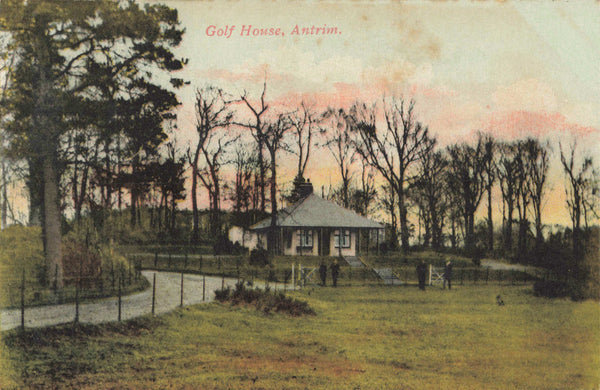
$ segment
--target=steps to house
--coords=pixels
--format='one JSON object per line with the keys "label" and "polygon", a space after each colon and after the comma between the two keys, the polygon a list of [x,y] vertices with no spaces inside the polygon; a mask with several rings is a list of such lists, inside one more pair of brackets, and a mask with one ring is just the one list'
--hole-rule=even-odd
{"label": "steps to house", "polygon": [[382,280],[385,285],[401,285],[406,284],[400,280],[391,268],[373,268],[364,261],[358,257],[354,256],[348,256],[343,258],[351,268],[365,268],[372,269],[378,277]]}
{"label": "steps to house", "polygon": [[353,256],[346,256],[348,257],[344,257],[344,259],[348,264],[350,267],[355,268],[359,268],[364,267],[364,263],[357,257]]}
{"label": "steps to house", "polygon": [[404,284],[397,276],[392,270],[391,268],[373,268],[373,271],[381,278],[385,285],[400,285]]}

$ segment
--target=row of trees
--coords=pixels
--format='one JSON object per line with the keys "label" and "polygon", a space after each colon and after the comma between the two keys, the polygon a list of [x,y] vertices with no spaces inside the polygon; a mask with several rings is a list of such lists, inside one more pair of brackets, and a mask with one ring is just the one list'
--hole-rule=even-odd
{"label": "row of trees", "polygon": [[[68,210],[76,221],[89,212],[100,226],[107,210],[129,208],[131,226],[140,224],[140,208],[156,209],[152,222],[160,229],[175,231],[177,202],[186,197],[186,172],[191,173],[192,224],[190,237],[194,243],[200,239],[200,185],[209,196],[209,232],[214,238],[220,234],[222,201],[230,201],[235,215],[259,217],[270,214],[273,228],[267,244],[275,248],[275,222],[282,192],[287,201],[297,201],[308,164],[316,148],[329,152],[339,169],[340,185],[327,191],[327,197],[363,215],[383,214],[388,220],[390,245],[409,251],[416,218],[424,226],[423,245],[439,250],[449,243],[454,249],[463,246],[469,254],[500,249],[504,255],[543,254],[543,207],[547,193],[550,146],[534,138],[505,142],[479,132],[474,143],[460,143],[441,148],[427,126],[416,118],[414,101],[388,97],[371,104],[358,102],[349,107],[330,107],[321,111],[304,101],[294,106],[275,106],[268,101],[266,81],[258,97],[243,93],[235,97],[216,87],[198,88],[195,99],[196,139],[186,151],[176,149],[175,110],[179,104],[174,91],[185,83],[171,74],[184,66],[186,61],[175,58],[171,49],[180,43],[183,33],[175,11],[159,4],[141,8],[135,3],[104,0],[72,3],[47,0],[25,1],[3,1],[0,29],[5,32],[1,61],[5,77],[2,86],[2,147],[24,167],[30,203],[30,223],[42,223],[48,269],[61,269],[60,221]],[[566,151],[559,145],[560,160],[567,179],[567,205],[572,217],[572,245],[576,259],[583,254],[582,231],[597,214],[598,180],[591,157],[578,164],[574,144]],[[283,155],[292,157],[296,171],[293,188],[281,189],[278,171]],[[493,211],[494,193],[502,199],[501,244],[496,244]],[[477,241],[476,216],[485,198],[487,204],[485,241]],[[156,81],[159,73],[168,75],[170,85]],[[7,188],[3,158],[3,193]],[[229,181],[224,172],[226,166],[232,173]],[[2,218],[7,215],[3,201]]]}
{"label": "row of trees", "polygon": [[[395,246],[398,232],[402,249],[408,252],[414,231],[411,215],[416,215],[424,227],[423,245],[439,250],[449,241],[453,248],[459,248],[461,241],[468,254],[474,255],[484,251],[515,257],[522,261],[529,257],[539,258],[543,253],[544,234],[543,211],[549,186],[548,175],[552,150],[549,143],[533,138],[511,141],[496,140],[490,134],[478,133],[474,144],[460,143],[441,148],[427,126],[415,119],[415,102],[401,99],[382,99],[379,113],[377,104],[356,103],[349,108],[329,108],[320,113],[304,101],[298,107],[270,108],[266,98],[266,82],[259,99],[251,101],[245,93],[237,98],[227,96],[222,90],[211,88],[198,91],[197,104],[199,141],[195,156],[205,155],[190,161],[199,179],[208,175],[211,180],[206,187],[211,197],[211,209],[215,215],[219,215],[220,176],[213,174],[228,162],[235,167],[235,178],[223,197],[233,201],[233,210],[237,212],[256,210],[263,213],[269,211],[274,220],[277,210],[277,158],[280,153],[293,157],[297,168],[293,187],[285,192],[288,202],[298,200],[294,190],[303,180],[306,167],[314,147],[329,151],[338,168],[340,185],[328,190],[328,197],[362,215],[373,215],[376,211],[388,216],[390,245]],[[597,216],[594,206],[598,198],[598,182],[591,158],[585,159],[579,167],[576,161],[576,145],[572,144],[568,155],[559,147],[562,166],[569,183],[567,187],[567,206],[573,218],[573,248],[581,248],[582,220],[587,228],[591,219]],[[482,205],[486,204],[487,239],[477,242],[476,216]],[[494,223],[494,199],[500,199],[502,207],[500,243],[494,242],[497,235]],[[244,136],[240,129],[249,129],[253,139],[244,143]],[[265,188],[270,188],[270,196],[265,193]]]}

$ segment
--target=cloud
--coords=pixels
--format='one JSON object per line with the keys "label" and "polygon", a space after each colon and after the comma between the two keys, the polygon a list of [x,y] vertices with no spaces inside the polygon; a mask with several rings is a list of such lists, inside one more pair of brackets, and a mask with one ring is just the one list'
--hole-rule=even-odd
{"label": "cloud", "polygon": [[536,79],[524,79],[516,82],[508,86],[500,86],[492,96],[492,101],[494,105],[494,109],[500,111],[513,111],[517,110],[524,111],[540,111],[553,112],[557,110],[557,99],[554,92],[550,86]]}
{"label": "cloud", "polygon": [[493,113],[487,117],[481,127],[486,130],[498,135],[500,138],[509,139],[523,138],[528,136],[543,137],[556,133],[566,133],[578,138],[584,138],[591,137],[590,142],[597,142],[598,134],[600,134],[600,128],[592,126],[585,126],[570,122],[563,114],[556,112],[551,113],[545,112],[535,112],[520,110],[515,111]]}

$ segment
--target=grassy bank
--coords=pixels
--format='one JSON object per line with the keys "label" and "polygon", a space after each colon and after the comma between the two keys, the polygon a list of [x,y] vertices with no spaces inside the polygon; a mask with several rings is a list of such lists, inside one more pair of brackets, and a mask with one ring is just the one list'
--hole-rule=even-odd
{"label": "grassy bank", "polygon": [[[143,290],[149,286],[149,282],[136,273],[132,263],[130,263],[116,251],[111,251],[108,246],[100,246],[95,243],[90,243],[90,251],[81,244],[77,248],[78,252],[67,249],[74,241],[63,240],[63,262],[69,255],[75,263],[79,258],[84,265],[76,268],[88,270],[92,267],[88,265],[92,256],[97,259],[97,272],[68,277],[66,272],[67,264],[65,264],[64,289],[55,288],[52,270],[47,271],[43,253],[42,233],[39,227],[12,226],[0,232],[0,307],[4,309],[19,307],[21,303],[21,294],[24,286],[24,302],[26,306],[34,306],[74,302],[77,295],[82,302],[118,295],[118,282],[122,279],[122,291],[124,295]],[[76,291],[79,283],[80,291]]]}
{"label": "grassy bank", "polygon": [[[60,388],[93,388],[324,389],[432,389],[447,388],[470,389],[594,389],[600,384],[599,323],[600,309],[596,302],[575,303],[568,300],[550,300],[532,297],[530,286],[500,286],[468,285],[449,291],[433,287],[424,292],[404,287],[357,286],[340,288],[310,288],[289,295],[308,301],[316,316],[292,317],[282,314],[266,315],[254,309],[215,303],[184,308],[159,318],[144,318],[126,323],[101,326],[61,327],[45,331],[10,332],[2,334],[2,382],[5,388],[56,384]],[[499,307],[494,299],[500,293],[507,305]]]}

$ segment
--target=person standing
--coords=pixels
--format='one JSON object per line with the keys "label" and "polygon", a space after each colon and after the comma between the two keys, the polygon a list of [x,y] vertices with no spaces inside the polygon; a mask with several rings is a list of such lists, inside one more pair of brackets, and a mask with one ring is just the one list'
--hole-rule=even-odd
{"label": "person standing", "polygon": [[323,261],[322,261],[319,268],[320,277],[322,286],[324,286],[326,285],[326,281],[327,267]]}
{"label": "person standing", "polygon": [[333,287],[336,287],[337,285],[337,281],[339,274],[340,267],[338,263],[337,258],[331,266],[331,273],[332,277]]}
{"label": "person standing", "polygon": [[419,287],[421,290],[425,290],[425,283],[426,279],[427,267],[423,259],[421,259],[416,268],[418,279]]}
{"label": "person standing", "polygon": [[443,286],[445,290],[446,284],[447,283],[448,285],[448,289],[451,289],[452,269],[452,265],[451,261],[447,261],[444,272],[443,277]]}

